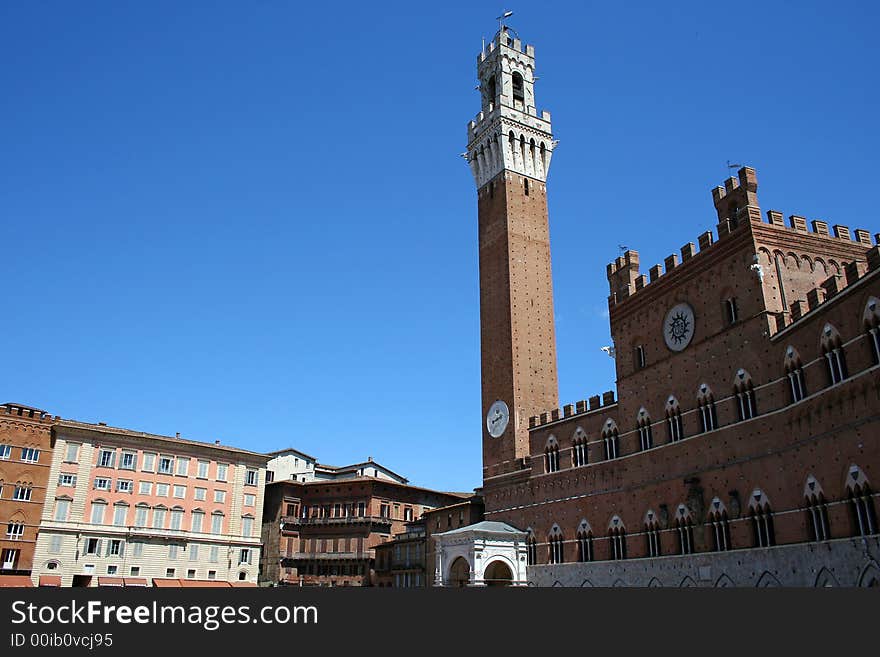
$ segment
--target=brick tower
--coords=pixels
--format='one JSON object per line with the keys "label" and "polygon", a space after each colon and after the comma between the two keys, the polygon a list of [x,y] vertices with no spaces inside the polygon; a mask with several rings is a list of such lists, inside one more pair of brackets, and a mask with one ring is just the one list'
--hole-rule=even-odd
{"label": "brick tower", "polygon": [[476,60],[483,108],[468,127],[468,158],[478,190],[480,285],[482,409],[484,478],[519,468],[517,461],[528,454],[528,417],[558,407],[558,392],[546,183],[546,178],[554,145],[549,113],[536,111],[533,90],[535,63],[533,45],[524,46],[512,29],[503,26]]}

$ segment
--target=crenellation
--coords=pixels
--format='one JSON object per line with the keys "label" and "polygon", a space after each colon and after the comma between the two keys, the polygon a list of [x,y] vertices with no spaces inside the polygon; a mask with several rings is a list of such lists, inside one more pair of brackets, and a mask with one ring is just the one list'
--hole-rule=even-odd
{"label": "crenellation", "polygon": [[594,410],[600,408],[601,404],[601,400],[599,395],[594,395],[589,398],[589,409]]}
{"label": "crenellation", "polygon": [[650,282],[653,282],[659,278],[663,273],[663,269],[661,265],[657,264],[649,269]]}
{"label": "crenellation", "polygon": [[871,237],[869,231],[862,229],[857,229],[854,231],[855,239],[856,241],[862,244],[871,245]]}
{"label": "crenellation", "polygon": [[567,404],[563,406],[563,411],[564,417],[571,417],[575,412],[575,404]]}
{"label": "crenellation", "polygon": [[607,391],[602,394],[602,407],[612,405],[615,403],[615,391]]}
{"label": "crenellation", "polygon": [[695,244],[692,242],[688,242],[686,245],[682,246],[680,250],[682,258],[682,262],[686,262],[695,256],[697,252]]}
{"label": "crenellation", "polygon": [[796,215],[790,215],[789,219],[790,227],[795,230],[801,232],[808,232],[807,227],[806,218],[802,216]]}
{"label": "crenellation", "polygon": [[576,403],[576,413],[578,414],[586,412],[588,409],[588,404],[586,400],[581,400]]}
{"label": "crenellation", "polygon": [[768,210],[767,215],[768,223],[772,225],[784,226],[784,217],[782,212],[774,210]]}
{"label": "crenellation", "polygon": [[851,240],[849,228],[846,226],[835,224],[833,227],[833,233],[836,238],[846,240]]}
{"label": "crenellation", "polygon": [[844,286],[842,277],[838,275],[832,275],[822,282],[821,286],[825,291],[826,295],[826,299],[829,299],[839,292]]}
{"label": "crenellation", "polygon": [[635,288],[637,291],[644,288],[648,283],[648,279],[647,275],[640,275],[635,282]]}
{"label": "crenellation", "polygon": [[868,269],[872,271],[880,268],[880,245],[876,245],[868,250],[866,254]]}
{"label": "crenellation", "polygon": [[807,293],[807,302],[809,310],[813,310],[823,303],[826,297],[824,288],[820,287],[816,287]]}
{"label": "crenellation", "polygon": [[807,302],[803,300],[796,300],[791,304],[790,309],[792,320],[796,320],[799,319],[809,311],[809,307]]}
{"label": "crenellation", "polygon": [[811,221],[812,232],[824,236],[829,236],[828,226],[827,222],[820,220]]}
{"label": "crenellation", "polygon": [[867,272],[867,266],[865,262],[854,260],[844,266],[844,272],[847,285],[852,285]]}
{"label": "crenellation", "polygon": [[714,237],[712,231],[706,231],[698,236],[698,240],[699,248],[701,252],[709,248],[714,242]]}

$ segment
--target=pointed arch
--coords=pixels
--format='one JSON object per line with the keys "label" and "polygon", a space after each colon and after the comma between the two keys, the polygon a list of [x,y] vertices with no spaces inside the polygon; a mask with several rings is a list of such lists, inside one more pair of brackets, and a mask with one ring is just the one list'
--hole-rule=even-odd
{"label": "pointed arch", "polygon": [[821,486],[811,473],[806,480],[803,493],[806,505],[805,510],[810,540],[815,541],[822,541],[830,539],[829,521],[825,496]]}
{"label": "pointed arch", "polygon": [[692,554],[694,549],[693,530],[693,519],[690,511],[685,504],[679,504],[676,510],[674,521],[674,526],[676,530],[678,540],[679,554],[683,555]]}
{"label": "pointed arch", "polygon": [[752,526],[754,547],[769,547],[775,545],[775,534],[772,513],[769,500],[765,494],[759,489],[755,489],[751,494],[748,507]]}
{"label": "pointed arch", "polygon": [[637,430],[639,437],[641,451],[645,451],[653,447],[653,439],[650,415],[644,407],[641,407],[637,413],[636,422]]}
{"label": "pointed arch", "polygon": [[550,473],[559,471],[559,446],[555,436],[551,434],[546,441],[544,451],[544,457],[545,473]]}
{"label": "pointed arch", "polygon": [[554,523],[548,535],[548,563],[555,564],[564,563],[564,537],[561,528]]}
{"label": "pointed arch", "polygon": [[868,536],[878,532],[877,519],[871,487],[865,474],[857,465],[853,464],[849,468],[845,485],[852,526],[851,534],[855,536]]}
{"label": "pointed arch", "polygon": [[880,364],[880,300],[872,296],[867,301],[863,315],[863,319],[864,329],[868,338],[871,349],[872,361],[874,365]]}
{"label": "pointed arch", "polygon": [[580,587],[585,588],[590,587],[588,588],[593,588],[594,584],[588,579],[584,579],[580,586]]}
{"label": "pointed arch", "polygon": [[624,524],[618,515],[614,515],[609,523],[608,533],[611,547],[611,558],[615,560],[622,560],[627,558],[626,529]]}
{"label": "pointed arch", "polygon": [[789,386],[790,402],[795,403],[801,401],[807,394],[802,362],[800,355],[793,345],[788,345],[786,349],[783,363],[786,374],[789,380]]}
{"label": "pointed arch", "polygon": [[696,587],[695,581],[689,576],[685,576],[679,584],[679,588],[687,588]]}
{"label": "pointed arch", "polygon": [[537,543],[533,529],[529,526],[526,530],[527,565],[533,565],[537,564]]}
{"label": "pointed arch", "polygon": [[822,567],[818,574],[814,583],[814,587],[823,587],[821,588],[835,587],[835,588],[840,586],[838,581],[830,571],[826,567]]}
{"label": "pointed arch", "polygon": [[757,582],[756,587],[757,588],[781,587],[783,585],[781,583],[775,575],[768,571],[765,571],[760,577]]}
{"label": "pointed arch", "polygon": [[593,560],[593,533],[590,524],[586,519],[582,519],[577,528],[576,533],[578,548],[578,562],[589,562]]}
{"label": "pointed arch", "polygon": [[867,564],[860,574],[858,581],[858,587],[880,587],[880,569],[875,562],[872,562]]}
{"label": "pointed arch", "polygon": [[735,587],[735,583],[733,581],[726,573],[722,573],[722,574],[716,581],[714,585],[715,588],[728,588]]}
{"label": "pointed arch", "polygon": [[682,439],[684,436],[683,422],[679,402],[673,395],[670,395],[665,405],[665,412],[668,438],[669,442],[675,442]]}
{"label": "pointed arch", "polygon": [[826,323],[821,332],[820,340],[821,351],[826,360],[828,385],[831,386],[841,382],[848,377],[848,372],[845,352],[839,332],[831,323]]}
{"label": "pointed arch", "polygon": [[572,467],[580,467],[588,464],[588,439],[585,430],[579,425],[573,433],[571,441],[572,443]]}
{"label": "pointed arch", "polygon": [[663,586],[662,584],[657,577],[652,577],[648,584],[649,589],[650,588],[659,588]]}
{"label": "pointed arch", "polygon": [[657,557],[662,555],[662,551],[660,537],[660,526],[658,518],[651,508],[645,513],[644,526],[646,541],[646,552],[649,557]]}
{"label": "pointed arch", "polygon": [[710,504],[710,509],[708,515],[708,524],[711,530],[714,551],[726,551],[731,549],[729,522],[728,514],[725,506],[719,498],[715,496]]}
{"label": "pointed arch", "polygon": [[718,427],[717,414],[714,397],[711,389],[707,383],[703,383],[699,386],[697,396],[698,410],[701,426],[701,432],[703,433],[714,430]]}
{"label": "pointed arch", "polygon": [[752,380],[751,375],[745,370],[741,368],[736,373],[734,379],[734,393],[737,404],[738,417],[740,421],[748,420],[754,418],[757,414],[754,386]]}
{"label": "pointed arch", "polygon": [[603,426],[602,434],[606,460],[618,458],[619,454],[619,431],[615,421],[609,417]]}

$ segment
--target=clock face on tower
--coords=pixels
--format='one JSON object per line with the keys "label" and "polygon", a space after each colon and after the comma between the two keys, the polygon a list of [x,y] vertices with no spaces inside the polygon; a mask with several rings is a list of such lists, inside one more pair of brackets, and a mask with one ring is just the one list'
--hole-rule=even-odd
{"label": "clock face on tower", "polygon": [[663,332],[665,343],[670,350],[678,352],[684,350],[690,343],[694,333],[695,321],[693,309],[686,303],[679,303],[671,308],[667,313],[663,323]]}
{"label": "clock face on tower", "polygon": [[505,402],[501,400],[496,400],[490,407],[486,419],[486,424],[488,432],[491,436],[496,438],[501,436],[504,432],[508,424],[509,418],[509,409]]}

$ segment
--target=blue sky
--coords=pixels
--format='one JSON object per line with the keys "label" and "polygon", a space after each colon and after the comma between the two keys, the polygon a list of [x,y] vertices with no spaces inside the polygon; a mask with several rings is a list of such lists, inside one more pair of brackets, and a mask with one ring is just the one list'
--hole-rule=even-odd
{"label": "blue sky", "polygon": [[549,196],[561,402],[575,401],[614,387],[613,362],[599,348],[608,343],[605,267],[623,244],[640,251],[645,270],[716,224],[709,190],[724,179],[728,160],[757,168],[761,207],[877,231],[878,84],[877,3],[835,2],[532,3],[505,7],[486,2],[313,4],[284,2],[8,2],[0,5],[0,222],[3,234],[0,268],[5,291],[1,400],[28,403],[65,417],[269,451],[291,445],[334,465],[372,457],[424,486],[465,491],[481,484],[478,276],[475,189],[465,161],[466,123],[480,110],[474,63],[483,37],[492,38],[501,8],[516,11],[509,23],[537,51],[537,105],[550,111],[559,145],[550,172]]}

